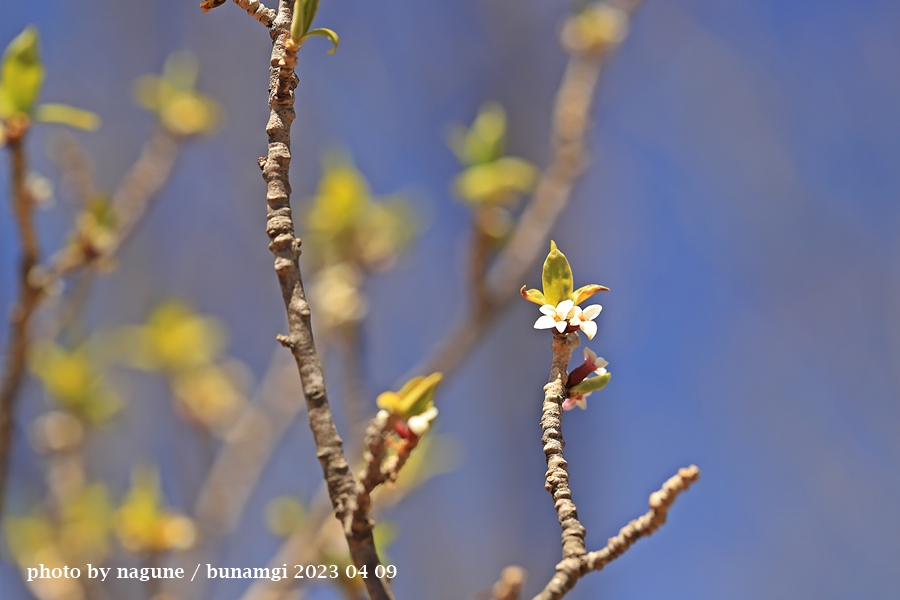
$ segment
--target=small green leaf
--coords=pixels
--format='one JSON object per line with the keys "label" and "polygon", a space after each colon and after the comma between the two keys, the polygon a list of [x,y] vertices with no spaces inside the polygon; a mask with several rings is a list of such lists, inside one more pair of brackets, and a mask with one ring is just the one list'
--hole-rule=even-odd
{"label": "small green leaf", "polygon": [[590,284],[577,289],[573,293],[572,301],[577,305],[584,301],[595,294],[601,291],[609,291],[609,288],[596,284]]}
{"label": "small green leaf", "polygon": [[534,303],[542,306],[542,305],[546,304],[544,296],[542,292],[536,289],[528,289],[527,291],[525,286],[522,286],[520,293],[524,299]]}
{"label": "small green leaf", "polygon": [[309,32],[318,10],[320,0],[304,0],[304,8],[303,12],[304,20],[304,29],[303,34]]}
{"label": "small green leaf", "polygon": [[434,394],[437,386],[444,376],[437,372],[426,377],[422,376],[415,377],[406,382],[399,392],[383,392],[377,399],[378,406],[392,413],[393,415],[404,419],[421,414],[432,406]]}
{"label": "small green leaf", "polygon": [[600,390],[607,385],[611,377],[611,373],[608,372],[601,376],[591,377],[586,379],[569,389],[570,396],[575,396]]}
{"label": "small green leaf", "polygon": [[572,299],[573,277],[570,265],[564,254],[558,250],[555,242],[551,240],[550,252],[544,263],[542,273],[543,294],[547,304],[555,306],[564,300]]}
{"label": "small green leaf", "polygon": [[92,131],[97,130],[100,124],[100,119],[95,113],[64,104],[52,103],[40,104],[36,109],[35,114],[36,120],[47,123],[58,123],[70,126],[74,128]]}
{"label": "small green leaf", "polygon": [[318,28],[310,31],[302,38],[304,39],[313,36],[324,37],[330,40],[333,46],[331,50],[329,50],[328,54],[333,54],[338,49],[340,41],[338,35],[332,30],[325,28]]}
{"label": "small green leaf", "polygon": [[8,117],[17,112],[30,113],[40,91],[44,77],[44,69],[40,58],[38,30],[30,25],[11,41],[4,52],[0,69],[0,109],[4,114],[0,114],[3,117]]}
{"label": "small green leaf", "polygon": [[502,105],[496,102],[488,102],[481,106],[470,130],[470,147],[469,152],[470,160],[474,163],[490,162],[503,155],[507,129],[507,118],[506,113]]}
{"label": "small green leaf", "polygon": [[305,25],[305,18],[304,16],[306,0],[295,0],[290,33],[291,40],[298,46],[307,29]]}

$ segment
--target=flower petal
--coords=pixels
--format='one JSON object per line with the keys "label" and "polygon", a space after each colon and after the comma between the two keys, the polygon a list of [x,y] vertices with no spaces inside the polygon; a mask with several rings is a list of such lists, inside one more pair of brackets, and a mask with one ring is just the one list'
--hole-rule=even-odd
{"label": "flower petal", "polygon": [[596,367],[597,363],[597,356],[590,348],[586,347],[584,349],[584,354],[585,362],[592,366]]}
{"label": "flower petal", "polygon": [[574,409],[576,405],[576,399],[572,398],[566,398],[562,404],[562,409],[566,411]]}
{"label": "flower petal", "polygon": [[548,329],[552,328],[556,326],[557,322],[552,316],[544,315],[537,319],[534,325],[534,329]]}
{"label": "flower petal", "polygon": [[556,312],[558,316],[562,319],[567,318],[569,314],[572,310],[574,306],[574,302],[571,300],[562,300],[556,307]]}
{"label": "flower petal", "polygon": [[568,325],[568,321],[562,320],[564,321],[559,321],[555,323],[555,326],[557,330],[561,333],[565,330]]}
{"label": "flower petal", "polygon": [[602,306],[598,304],[594,304],[587,307],[582,311],[584,320],[592,320],[596,318],[600,313],[602,309]]}
{"label": "flower petal", "polygon": [[593,339],[597,331],[597,325],[592,321],[586,321],[581,323],[579,327],[585,334],[589,339]]}
{"label": "flower petal", "polygon": [[539,309],[542,314],[552,316],[556,315],[556,309],[553,305],[545,304],[539,307]]}

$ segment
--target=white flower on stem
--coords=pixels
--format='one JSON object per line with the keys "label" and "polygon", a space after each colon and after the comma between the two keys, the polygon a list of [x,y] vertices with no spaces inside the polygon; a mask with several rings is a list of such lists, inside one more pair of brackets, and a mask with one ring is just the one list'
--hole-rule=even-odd
{"label": "white flower on stem", "polygon": [[438,414],[438,409],[432,406],[420,414],[410,417],[407,421],[407,425],[410,431],[418,437],[422,437],[430,428],[432,422]]}
{"label": "white flower on stem", "polygon": [[545,304],[540,307],[540,312],[544,314],[534,324],[534,329],[549,329],[554,328],[561,333],[568,327],[568,319],[574,315],[575,306],[573,300],[563,300],[555,307],[549,304]]}
{"label": "white flower on stem", "polygon": [[567,411],[575,408],[576,406],[584,411],[586,408],[586,398],[592,393],[588,392],[588,393],[579,395],[575,397],[571,397],[566,399],[562,404],[562,408]]}
{"label": "white flower on stem", "polygon": [[593,339],[597,331],[597,325],[593,321],[600,313],[602,309],[601,305],[595,304],[589,306],[582,310],[578,307],[575,307],[575,314],[569,319],[569,323],[573,326],[577,326],[589,339]]}
{"label": "white flower on stem", "polygon": [[599,305],[592,305],[582,310],[580,307],[576,306],[572,300],[564,300],[556,306],[545,304],[540,307],[540,311],[544,314],[534,324],[535,329],[548,329],[555,328],[559,333],[563,333],[568,326],[577,327],[583,331],[589,339],[593,338],[597,330],[597,325],[593,321],[600,313],[603,308]]}
{"label": "white flower on stem", "polygon": [[603,358],[598,356],[589,348],[585,347],[584,350],[585,365],[592,371],[599,376],[604,376],[607,372],[606,367],[609,363]]}

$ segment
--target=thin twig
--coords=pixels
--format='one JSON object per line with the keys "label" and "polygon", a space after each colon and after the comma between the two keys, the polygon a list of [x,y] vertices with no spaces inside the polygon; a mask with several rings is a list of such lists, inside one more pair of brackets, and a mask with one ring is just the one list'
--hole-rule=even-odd
{"label": "thin twig", "polygon": [[386,480],[386,475],[382,470],[381,466],[386,456],[387,450],[385,440],[389,419],[388,411],[380,411],[367,427],[364,441],[365,447],[363,459],[364,463],[364,468],[359,478],[357,486],[354,520],[354,526],[366,526],[370,520],[369,515],[371,508],[371,492]]}
{"label": "thin twig", "polygon": [[[584,47],[564,37],[563,44],[570,56],[566,69],[555,98],[551,138],[553,153],[549,164],[543,171],[533,194],[518,220],[508,243],[500,250],[487,273],[486,301],[479,304],[483,310],[465,315],[424,361],[410,370],[408,374],[428,373],[438,370],[448,374],[471,353],[472,349],[497,321],[495,317],[519,289],[525,275],[545,247],[551,230],[570,198],[575,183],[587,164],[586,147],[597,85],[605,60],[618,44]],[[640,0],[620,0],[612,4],[627,18],[637,9]]]}
{"label": "thin twig", "polygon": [[500,579],[495,583],[491,590],[491,600],[518,600],[525,582],[526,577],[526,573],[523,568],[516,566],[507,566],[501,573]]}
{"label": "thin twig", "polygon": [[680,493],[684,491],[700,477],[700,470],[694,465],[679,470],[677,474],[665,482],[661,489],[651,494],[649,500],[650,510],[621,529],[618,535],[609,539],[607,546],[600,550],[576,557],[566,559],[557,565],[555,574],[545,588],[533,600],[559,600],[574,587],[578,580],[589,572],[602,570],[608,563],[622,555],[626,551],[639,539],[650,535],[666,522],[667,513]]}
{"label": "thin twig", "polygon": [[11,162],[12,198],[12,210],[18,231],[20,246],[18,274],[19,297],[10,315],[10,327],[6,347],[6,359],[0,391],[0,514],[2,514],[10,463],[14,425],[16,401],[24,378],[29,342],[30,321],[39,304],[42,295],[41,288],[34,284],[31,274],[39,260],[40,252],[34,221],[34,200],[27,186],[27,162],[24,147],[24,139],[27,132],[27,125],[22,125],[20,129],[9,131],[7,139]]}
{"label": "thin twig", "polygon": [[23,144],[26,129],[10,133],[8,141],[12,162],[13,198],[13,210],[21,241],[21,253],[19,271],[20,298],[10,317],[11,328],[7,344],[6,363],[0,395],[0,515],[2,509],[12,438],[16,396],[23,380],[29,343],[28,331],[31,318],[48,291],[62,278],[102,258],[111,258],[126,242],[145,213],[150,201],[157,193],[170,175],[177,152],[177,141],[172,135],[161,129],[154,134],[145,146],[139,158],[123,179],[112,200],[117,222],[117,231],[114,243],[102,252],[86,252],[83,247],[68,245],[51,257],[46,269],[38,269],[39,251],[33,220],[34,201],[26,185],[27,170]]}
{"label": "thin twig", "polygon": [[567,463],[563,455],[565,444],[561,427],[562,404],[566,397],[567,368],[572,352],[579,342],[577,333],[553,335],[551,369],[548,383],[544,388],[545,393],[540,424],[542,431],[542,443],[547,465],[545,488],[552,496],[562,531],[562,541],[563,559],[576,558],[585,554],[585,529],[578,519],[577,509],[572,499],[568,481]]}
{"label": "thin twig", "polygon": [[49,259],[46,271],[41,278],[41,285],[47,289],[63,278],[102,259],[110,259],[127,243],[155,197],[169,178],[177,157],[179,139],[160,126],[151,136],[144,146],[137,160],[122,179],[111,200],[116,226],[115,238],[111,244],[101,249],[91,248],[89,244],[82,243],[70,244],[58,251]]}
{"label": "thin twig", "polygon": [[267,7],[257,0],[233,0],[236,5],[243,9],[251,16],[267,27],[271,27],[276,17],[276,11]]}
{"label": "thin twig", "polygon": [[476,213],[473,216],[473,222],[470,245],[469,276],[469,286],[472,297],[470,310],[472,314],[479,315],[490,313],[493,302],[492,296],[488,287],[486,276],[491,254],[492,239],[485,231],[480,221],[480,214]]}
{"label": "thin twig", "polygon": [[357,483],[346,460],[328,401],[321,363],[313,341],[309,307],[304,293],[298,259],[300,249],[291,213],[289,176],[290,158],[290,127],[295,117],[294,100],[296,51],[285,50],[285,41],[292,19],[293,3],[288,0],[280,0],[278,14],[271,28],[273,47],[271,58],[269,100],[270,116],[266,129],[268,136],[268,154],[264,161],[260,161],[267,186],[267,231],[288,318],[289,334],[278,339],[290,349],[296,361],[307,406],[309,422],[336,518],[342,523],[354,563],[359,568],[366,567],[370,576],[364,580],[371,600],[393,600],[387,578],[372,577],[380,563],[372,534],[372,524],[367,516],[363,522],[354,518]]}
{"label": "thin twig", "polygon": [[217,538],[233,533],[238,524],[247,501],[275,445],[288,430],[302,409],[295,380],[297,366],[275,357],[258,390],[255,398],[247,404],[224,437],[221,449],[208,472],[195,502],[194,516],[205,534]]}
{"label": "thin twig", "polygon": [[365,386],[362,376],[362,362],[360,357],[361,347],[360,340],[361,334],[359,321],[354,320],[338,327],[335,333],[343,364],[342,385],[342,402],[347,422],[348,436],[350,440],[348,444],[348,455],[354,458],[358,456],[359,448],[357,441],[363,432],[367,410],[365,403]]}

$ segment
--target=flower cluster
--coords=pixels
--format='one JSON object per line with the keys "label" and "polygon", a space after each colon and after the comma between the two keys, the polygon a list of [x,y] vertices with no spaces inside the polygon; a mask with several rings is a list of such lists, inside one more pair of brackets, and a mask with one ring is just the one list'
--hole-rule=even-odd
{"label": "flower cluster", "polygon": [[438,414],[438,410],[433,403],[434,392],[444,376],[436,372],[426,377],[422,376],[415,377],[407,382],[398,392],[388,391],[381,393],[377,399],[378,406],[392,418],[394,431],[401,439],[408,440],[412,437],[421,438],[430,428],[432,423]]}
{"label": "flower cluster", "polygon": [[[590,284],[573,290],[573,275],[567,259],[552,240],[550,250],[542,269],[543,290],[521,288],[521,293],[524,299],[539,305],[542,315],[534,324],[534,329],[553,329],[557,335],[570,333],[580,330],[591,340],[597,334],[597,325],[594,321],[600,314],[602,306],[598,304],[588,306],[583,309],[578,305],[596,293],[609,290],[605,286]],[[610,374],[606,369],[608,362],[586,347],[584,353],[584,363],[571,372],[566,383],[567,397],[562,404],[563,410],[570,410],[576,407],[586,409],[586,398],[593,392],[603,388],[609,382]]]}
{"label": "flower cluster", "polygon": [[603,388],[608,382],[611,376],[607,370],[608,362],[588,348],[584,348],[584,363],[571,372],[568,377],[567,386],[568,396],[562,405],[563,410],[571,410],[576,407],[586,410],[586,398],[593,392]]}
{"label": "flower cluster", "polygon": [[535,329],[547,329],[554,328],[560,333],[580,329],[591,340],[597,332],[597,326],[593,321],[601,312],[603,306],[596,304],[589,306],[582,310],[571,300],[565,300],[554,306],[546,303],[540,307],[540,312],[544,314],[534,324]]}
{"label": "flower cluster", "polygon": [[535,329],[554,329],[560,334],[581,330],[589,339],[593,339],[597,331],[597,326],[594,320],[601,312],[602,306],[598,304],[591,305],[583,309],[578,305],[596,293],[602,291],[608,291],[607,287],[596,284],[590,284],[573,291],[573,277],[571,268],[565,255],[559,251],[554,241],[551,241],[550,251],[543,265],[542,276],[543,291],[532,289],[526,290],[524,285],[520,291],[523,298],[540,306],[540,311],[543,315],[534,324]]}

